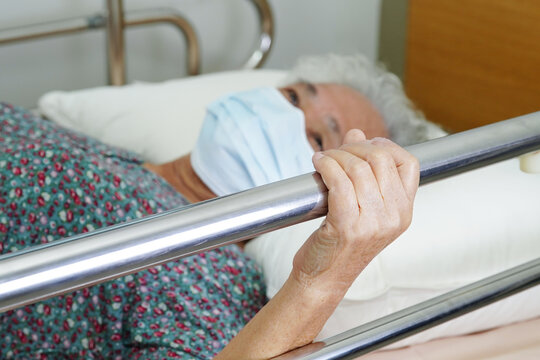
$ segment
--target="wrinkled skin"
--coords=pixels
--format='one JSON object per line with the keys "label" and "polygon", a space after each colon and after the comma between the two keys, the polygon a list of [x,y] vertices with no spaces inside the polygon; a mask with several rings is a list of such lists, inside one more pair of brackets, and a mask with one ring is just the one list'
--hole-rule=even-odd
{"label": "wrinkled skin", "polygon": [[361,129],[368,139],[376,137],[389,137],[383,117],[371,102],[361,93],[347,86],[330,83],[319,83],[299,82],[279,89],[283,96],[294,106],[300,109],[304,114],[307,139],[315,151],[335,149],[342,145],[348,131],[354,129]]}
{"label": "wrinkled skin", "polygon": [[268,359],[312,342],[343,297],[354,280],[373,258],[404,231],[411,223],[413,203],[419,180],[419,165],[417,160],[403,149],[389,140],[382,138],[367,139],[361,130],[351,130],[344,136],[344,144],[337,149],[315,153],[313,160],[316,169],[320,174],[328,189],[328,214],[320,228],[313,233],[296,254],[291,274],[279,292],[273,297],[215,359]]}
{"label": "wrinkled skin", "polygon": [[323,278],[335,286],[349,286],[368,262],[404,231],[411,223],[413,202],[419,179],[418,163],[414,157],[388,139],[380,138],[365,140],[364,134],[358,130],[352,130],[345,136],[345,144],[337,149],[315,154],[314,163],[329,190],[328,205],[329,209],[327,217],[319,229],[312,235],[295,256],[293,274],[296,279],[307,284]]}

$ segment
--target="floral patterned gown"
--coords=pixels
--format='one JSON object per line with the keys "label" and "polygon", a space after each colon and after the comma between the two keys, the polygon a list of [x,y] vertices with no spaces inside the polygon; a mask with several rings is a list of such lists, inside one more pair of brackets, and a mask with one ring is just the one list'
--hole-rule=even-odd
{"label": "floral patterned gown", "polygon": [[[210,358],[222,349],[265,303],[265,291],[260,270],[237,246],[229,246],[172,262],[101,284],[0,314],[0,359],[117,359]],[[187,201],[161,178],[143,168],[141,159],[131,153],[111,147],[32,115],[23,109],[0,103],[0,253],[7,253],[155,213],[186,205]]]}

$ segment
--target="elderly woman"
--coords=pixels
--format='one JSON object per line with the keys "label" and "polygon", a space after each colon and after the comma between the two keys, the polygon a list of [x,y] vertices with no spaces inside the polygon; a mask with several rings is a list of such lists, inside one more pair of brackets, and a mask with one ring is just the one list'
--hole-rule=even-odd
{"label": "elderly woman", "polygon": [[236,246],[229,246],[173,262],[0,315],[3,338],[0,342],[0,354],[2,358],[205,358],[242,359],[269,358],[312,341],[356,277],[374,256],[398,236],[410,223],[414,196],[418,183],[418,163],[413,157],[391,141],[377,136],[392,136],[394,127],[383,121],[382,106],[356,90],[340,84],[303,81],[278,90],[265,89],[228,96],[211,105],[197,145],[192,154],[166,164],[146,164],[135,155],[103,144],[40,119],[19,108],[4,104],[0,106],[0,251],[6,253],[195,202],[309,171],[312,166],[320,173],[329,190],[329,212],[323,225],[309,237],[296,256],[291,276],[279,293],[267,303],[260,269]]}
{"label": "elderly woman", "polygon": [[[382,137],[389,138],[402,146],[413,144],[446,135],[439,127],[425,120],[404,94],[400,80],[394,75],[372,64],[363,55],[343,56],[331,55],[301,58],[289,74],[285,85],[279,89],[261,89],[226,96],[208,107],[208,115],[203,124],[199,140],[192,153],[165,164],[144,164],[147,168],[160,175],[192,202],[199,201],[236,192],[314,170],[311,163],[311,157],[314,151],[334,149],[340,146],[348,130],[356,128],[362,130],[367,138]],[[243,158],[230,159],[226,153],[244,152]],[[248,136],[241,132],[249,125],[253,125]],[[285,138],[279,130],[281,126],[289,129]],[[264,165],[256,164],[256,157],[265,160]],[[279,148],[296,151],[284,154]],[[273,138],[271,126],[277,129]],[[285,103],[284,98],[298,111]],[[262,133],[261,128],[271,129]],[[264,122],[255,128],[257,122]],[[255,134],[261,135],[255,141]],[[239,124],[240,119],[246,123]]]}

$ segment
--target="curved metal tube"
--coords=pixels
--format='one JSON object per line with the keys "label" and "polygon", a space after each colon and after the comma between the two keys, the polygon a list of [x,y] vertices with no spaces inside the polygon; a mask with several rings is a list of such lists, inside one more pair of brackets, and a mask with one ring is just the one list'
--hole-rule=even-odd
{"label": "curved metal tube", "polygon": [[153,15],[146,12],[131,12],[127,14],[128,18],[124,21],[126,26],[134,26],[161,23],[168,23],[175,26],[184,36],[187,46],[187,70],[189,75],[196,75],[200,73],[200,47],[196,32],[190,22],[172,9],[167,9]]}
{"label": "curved metal tube", "polygon": [[[7,33],[8,36],[0,37],[0,45],[63,35],[73,34],[90,30],[100,29],[107,26],[107,17],[103,15],[94,15],[89,17],[60,20],[53,21],[21,27],[6,29],[0,29],[0,33]],[[179,14],[173,9],[161,9],[154,11],[146,11],[128,12],[124,13],[125,18],[123,22],[123,28],[141,25],[163,23],[168,23],[175,26],[183,35],[186,41],[187,49],[187,71],[189,75],[196,75],[200,73],[201,54],[199,42],[196,32],[190,22]],[[125,70],[119,62],[116,66],[112,68],[112,72],[124,73]],[[118,21],[116,21],[112,26],[118,26]],[[118,13],[118,8],[112,10]],[[112,54],[116,51],[112,49]]]}
{"label": "curved metal tube", "polygon": [[[164,22],[175,26],[184,36],[187,46],[187,71],[189,75],[196,75],[200,73],[201,63],[201,52],[198,37],[191,23],[174,9],[160,9],[149,12],[144,10],[124,13],[122,22],[122,2],[118,0],[107,0],[108,12],[109,16],[97,15],[81,18],[58,20],[11,29],[0,29],[3,32],[26,29],[26,33],[19,35],[13,35],[5,37],[0,37],[0,45],[55,36],[71,34],[101,28],[108,26],[108,41],[110,83],[114,85],[121,85],[125,83],[124,40],[122,33],[125,27],[160,23]],[[243,66],[246,69],[260,68],[266,60],[273,44],[274,30],[274,24],[272,12],[267,0],[249,0],[255,7],[259,18],[260,26],[260,33],[257,47]]]}
{"label": "curved metal tube", "polygon": [[272,47],[274,34],[274,24],[272,12],[267,0],[250,0],[256,8],[259,17],[260,27],[260,31],[261,31],[258,42],[259,46],[252,54],[243,67],[245,69],[251,69],[260,68],[266,60]]}
{"label": "curved metal tube", "polygon": [[[63,293],[95,284],[175,259],[256,236],[265,232],[325,215],[326,209],[326,190],[317,174],[308,174],[220,198],[128,223],[9,254],[0,257],[0,311],[4,311]],[[540,148],[540,112],[415,145],[407,148],[420,162],[421,184],[526,153]]]}
{"label": "curved metal tube", "polygon": [[311,344],[275,358],[281,360],[313,360],[352,359],[452,319],[512,295],[518,292],[540,284],[540,258],[455,290],[381,318],[319,342]]}
{"label": "curved metal tube", "polygon": [[[99,21],[99,27],[105,27],[104,20],[106,19],[102,16],[97,16],[95,17],[86,18],[68,19],[60,21],[47,22],[23,27],[26,29],[30,28],[32,31],[27,31],[23,34],[0,37],[0,45],[55,36],[65,35],[85,31],[94,28],[91,24],[98,24],[97,18]],[[0,34],[5,33],[21,31],[21,27],[5,29],[0,29]]]}

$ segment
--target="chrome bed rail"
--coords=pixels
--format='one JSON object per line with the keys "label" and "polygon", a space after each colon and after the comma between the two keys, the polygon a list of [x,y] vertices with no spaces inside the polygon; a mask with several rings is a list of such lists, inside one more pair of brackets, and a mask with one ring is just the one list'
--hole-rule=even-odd
{"label": "chrome bed rail", "polygon": [[313,343],[275,358],[281,360],[314,360],[351,359],[363,355],[387,345],[475,310],[534,286],[540,284],[540,258],[534,260],[465,286],[352,329],[327,339]]}
{"label": "chrome bed rail", "polygon": [[[187,75],[196,75],[200,73],[201,54],[199,38],[192,24],[176,10],[169,8],[124,12],[123,5],[123,0],[106,0],[106,13],[89,16],[52,21],[12,28],[0,29],[0,45],[9,44],[25,41],[78,33],[105,28],[107,41],[107,61],[109,81],[109,85],[125,85],[125,67],[124,32],[127,27],[164,23],[172,25],[181,32],[186,42],[187,48]],[[268,56],[273,43],[274,31],[274,23],[271,8],[266,0],[249,0],[257,12],[260,26],[260,32],[258,44],[243,66],[247,70],[261,67]]]}
{"label": "chrome bed rail", "polygon": [[251,0],[258,13],[260,26],[259,46],[252,54],[243,66],[244,69],[253,69],[261,67],[267,59],[273,43],[274,33],[274,24],[273,15],[270,6],[266,0]]}
{"label": "chrome bed rail", "polygon": [[[127,223],[84,234],[0,256],[0,312],[12,309],[57,295],[99,283],[176,259],[257,236],[266,232],[322,216],[326,213],[327,202],[326,189],[317,173],[303,175],[223,197]],[[540,112],[451,135],[406,148],[420,160],[421,184],[540,149]]]}
{"label": "chrome bed rail", "polygon": [[[172,211],[21,251],[0,256],[0,312],[9,310],[57,295],[106,281],[162,263],[256,236],[262,233],[325,215],[327,204],[326,189],[317,174],[307,174],[297,177]],[[540,283],[540,259],[538,259],[356,328],[321,342],[314,343],[277,358],[280,359],[350,359],[468,312]],[[540,149],[540,112],[539,112],[407,147],[419,160],[422,184]]]}

